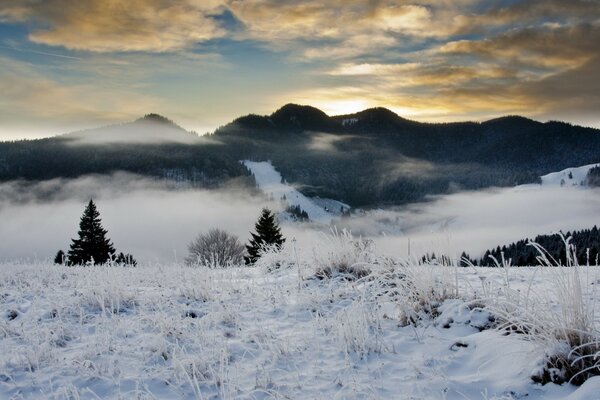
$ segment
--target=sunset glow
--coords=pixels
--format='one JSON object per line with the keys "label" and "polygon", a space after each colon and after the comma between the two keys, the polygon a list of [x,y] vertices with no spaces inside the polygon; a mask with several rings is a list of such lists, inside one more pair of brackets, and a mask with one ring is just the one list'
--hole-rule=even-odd
{"label": "sunset glow", "polygon": [[600,126],[600,78],[600,6],[597,0],[497,1],[468,0],[452,1],[322,1],[284,2],[272,0],[172,0],[89,0],[81,3],[67,0],[5,0],[0,5],[0,139],[47,136],[76,129],[127,121],[151,111],[166,115],[188,128],[204,133],[247,113],[268,114],[288,102],[314,105],[333,115],[354,112],[366,107],[383,106],[399,112],[402,116],[428,121],[481,120],[507,114],[520,114],[541,120],[558,119],[589,126]]}

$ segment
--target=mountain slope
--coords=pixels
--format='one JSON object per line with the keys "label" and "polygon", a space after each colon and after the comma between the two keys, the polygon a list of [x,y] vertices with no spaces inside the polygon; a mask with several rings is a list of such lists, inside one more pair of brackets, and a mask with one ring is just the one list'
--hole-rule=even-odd
{"label": "mountain slope", "polygon": [[479,123],[472,122],[437,124],[421,123],[404,119],[384,108],[369,109],[355,114],[329,117],[311,107],[287,105],[269,116],[256,116],[242,117],[217,130],[214,136],[225,143],[231,152],[239,159],[270,160],[288,181],[296,185],[306,194],[340,199],[353,205],[398,204],[421,200],[427,195],[443,193],[459,189],[475,189],[493,186],[513,186],[526,183],[538,183],[542,175],[572,166],[598,162],[600,158],[600,131],[556,122],[543,123],[517,116],[510,116]]}
{"label": "mountain slope", "polygon": [[353,114],[331,117],[314,107],[287,104],[268,116],[250,115],[241,117],[218,129],[211,135],[200,137],[189,133],[163,117],[152,114],[132,123],[40,140],[0,143],[0,181],[16,179],[37,180],[122,170],[155,177],[178,180],[201,186],[218,186],[231,179],[248,179],[248,172],[238,160],[270,161],[286,180],[305,195],[339,199],[354,206],[407,203],[421,200],[428,195],[445,193],[461,189],[476,189],[494,186],[509,186],[540,182],[540,176],[576,165],[585,165],[600,162],[600,131],[559,122],[544,123],[517,116],[508,116],[480,123],[472,122],[433,124],[407,120],[384,108],[369,109]]}
{"label": "mountain slope", "polygon": [[188,132],[184,129],[167,118],[157,114],[147,114],[147,115],[132,122],[128,123],[75,132],[63,135],[59,138],[70,141],[74,145],[99,145],[122,144],[138,144],[142,145],[155,144],[199,144],[206,140],[193,133]]}
{"label": "mountain slope", "polygon": [[150,114],[133,122],[71,133],[51,138],[26,141],[6,142],[0,143],[0,181],[18,180],[35,181],[57,178],[72,178],[89,174],[108,174],[118,171],[125,171],[193,186],[210,187],[218,186],[232,179],[248,181],[249,175],[246,169],[220,149],[222,145],[214,140],[188,132],[171,121],[155,114]]}

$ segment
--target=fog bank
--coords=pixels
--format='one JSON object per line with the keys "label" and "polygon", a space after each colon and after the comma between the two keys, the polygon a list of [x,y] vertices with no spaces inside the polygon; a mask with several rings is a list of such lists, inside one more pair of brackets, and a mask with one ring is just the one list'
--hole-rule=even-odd
{"label": "fog bank", "polygon": [[[54,256],[58,249],[68,250],[71,239],[76,236],[80,217],[87,202],[92,197],[97,204],[103,223],[118,251],[130,252],[141,262],[170,262],[182,260],[187,254],[187,244],[197,235],[217,226],[239,236],[242,242],[246,242],[262,206],[278,207],[262,198],[240,190],[174,190],[163,183],[130,174],[119,173],[109,176],[91,176],[70,180],[59,179],[33,184],[15,182],[0,184],[0,260],[29,259],[45,259]],[[443,253],[456,256],[463,250],[478,258],[486,249],[536,235],[591,227],[600,224],[600,190],[571,187],[528,185],[515,188],[465,192],[435,197],[427,202],[392,209],[368,211],[333,223],[340,229],[347,228],[355,234],[373,239],[379,252],[395,256],[407,256],[410,246],[411,256],[418,257],[427,252]],[[324,238],[320,235],[329,232],[330,226],[286,222],[282,227],[287,238],[296,238],[298,247],[306,254]]]}

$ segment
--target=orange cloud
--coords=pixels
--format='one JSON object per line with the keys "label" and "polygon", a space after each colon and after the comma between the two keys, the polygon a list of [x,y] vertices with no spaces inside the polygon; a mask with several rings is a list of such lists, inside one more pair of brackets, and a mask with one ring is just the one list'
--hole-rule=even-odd
{"label": "orange cloud", "polygon": [[165,0],[89,0],[76,2],[68,0],[47,0],[38,2],[28,2],[19,7],[7,5],[0,6],[0,16],[7,20],[31,20],[39,22],[46,27],[33,30],[28,38],[35,43],[53,46],[60,46],[73,50],[82,50],[94,52],[126,52],[130,51],[163,52],[183,49],[196,43],[222,36],[226,34],[209,15],[218,10],[219,3],[212,1],[198,1],[192,0],[173,2]]}

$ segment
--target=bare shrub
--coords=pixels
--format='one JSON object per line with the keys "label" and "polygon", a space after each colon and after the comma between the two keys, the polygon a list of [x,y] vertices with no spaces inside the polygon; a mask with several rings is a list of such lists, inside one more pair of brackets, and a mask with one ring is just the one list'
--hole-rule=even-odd
{"label": "bare shrub", "polygon": [[186,259],[186,263],[192,265],[203,265],[211,267],[224,267],[242,264],[245,248],[237,237],[221,229],[215,228],[204,234],[200,234],[195,240],[190,243],[188,247],[189,255]]}

